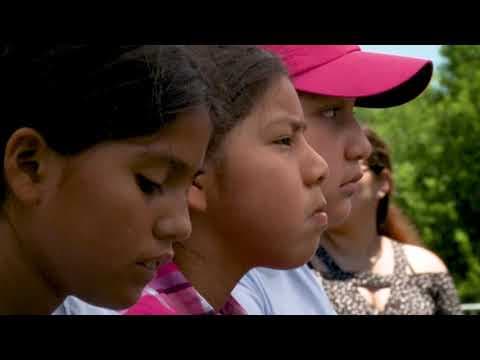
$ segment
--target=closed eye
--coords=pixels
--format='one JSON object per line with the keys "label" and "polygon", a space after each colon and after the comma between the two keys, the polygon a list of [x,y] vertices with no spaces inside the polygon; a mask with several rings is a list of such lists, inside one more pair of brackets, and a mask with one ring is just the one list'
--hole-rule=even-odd
{"label": "closed eye", "polygon": [[291,146],[293,142],[293,139],[290,137],[285,137],[274,141],[275,144],[286,146]]}
{"label": "closed eye", "polygon": [[135,176],[137,184],[142,192],[145,194],[150,196],[156,193],[161,194],[162,194],[164,190],[162,185],[155,182],[149,179],[142,175],[138,174]]}

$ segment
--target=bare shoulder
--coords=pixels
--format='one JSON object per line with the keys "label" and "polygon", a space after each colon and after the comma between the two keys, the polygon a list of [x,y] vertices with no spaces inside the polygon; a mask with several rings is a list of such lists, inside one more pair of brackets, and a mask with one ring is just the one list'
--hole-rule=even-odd
{"label": "bare shoulder", "polygon": [[403,249],[407,259],[410,265],[415,273],[444,273],[448,272],[447,268],[441,259],[435,254],[431,251],[427,249],[418,246],[406,244],[402,244]]}

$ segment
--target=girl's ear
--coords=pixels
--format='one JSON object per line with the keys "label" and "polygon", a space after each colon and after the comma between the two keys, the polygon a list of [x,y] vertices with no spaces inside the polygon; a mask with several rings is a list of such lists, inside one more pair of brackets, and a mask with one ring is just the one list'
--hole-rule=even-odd
{"label": "girl's ear", "polygon": [[23,203],[32,205],[38,203],[41,199],[46,181],[51,166],[51,151],[42,136],[36,131],[30,128],[22,128],[15,131],[10,137],[5,147],[4,164],[4,174],[9,193]]}
{"label": "girl's ear", "polygon": [[380,185],[377,192],[377,198],[380,199],[393,192],[393,181],[391,172],[387,169],[383,169],[379,176]]}
{"label": "girl's ear", "polygon": [[192,210],[204,212],[207,208],[207,203],[205,191],[206,177],[205,173],[203,172],[196,176],[189,190],[188,195],[188,202],[189,206]]}

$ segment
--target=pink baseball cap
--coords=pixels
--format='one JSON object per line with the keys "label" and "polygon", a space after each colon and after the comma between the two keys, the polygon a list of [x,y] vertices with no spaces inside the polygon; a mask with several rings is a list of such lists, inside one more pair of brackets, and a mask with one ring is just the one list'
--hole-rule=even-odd
{"label": "pink baseball cap", "polygon": [[375,108],[382,108],[400,105],[413,99],[423,92],[431,80],[433,69],[432,61],[421,59],[361,51],[360,47],[355,45],[262,45],[260,47],[279,56],[286,65],[295,88],[299,91],[327,96],[356,98],[356,106]]}

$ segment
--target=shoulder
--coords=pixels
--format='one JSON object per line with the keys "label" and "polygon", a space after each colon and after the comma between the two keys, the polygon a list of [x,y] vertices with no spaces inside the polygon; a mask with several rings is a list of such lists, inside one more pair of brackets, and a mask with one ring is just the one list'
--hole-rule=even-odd
{"label": "shoulder", "polygon": [[262,270],[261,268],[255,268],[248,271],[240,280],[235,287],[232,293],[236,295],[239,294],[247,294],[251,297],[254,293],[257,297],[265,293],[265,283],[269,281],[265,279],[266,274]]}
{"label": "shoulder", "polygon": [[402,248],[409,263],[415,273],[447,273],[448,269],[440,258],[435,254],[431,251],[422,247],[414,245],[406,244],[402,244]]}
{"label": "shoulder", "polygon": [[300,267],[292,269],[284,270],[275,269],[259,267],[251,270],[241,279],[240,283],[245,284],[254,285],[262,287],[268,287],[272,286],[276,287],[280,284],[302,281],[314,279],[314,275],[308,267],[309,266],[305,265]]}
{"label": "shoulder", "polygon": [[285,302],[292,294],[291,287],[298,283],[299,272],[302,272],[302,269],[279,270],[267,268],[258,267],[251,270],[246,274],[243,277],[232,291],[234,298],[246,309],[248,314],[273,314],[273,307],[279,302]]}
{"label": "shoulder", "polygon": [[243,308],[249,315],[265,315],[269,314],[267,301],[265,297],[265,291],[263,286],[262,275],[257,268],[251,270],[246,274],[245,274],[232,291],[232,296]]}
{"label": "shoulder", "polygon": [[245,274],[241,279],[235,288],[239,291],[244,291],[255,292],[258,294],[266,294],[268,289],[274,284],[278,283],[278,278],[281,274],[281,271],[273,269],[257,267],[252,269]]}
{"label": "shoulder", "polygon": [[326,296],[321,282],[307,264],[297,268],[285,270],[278,270],[266,268],[256,268],[243,278],[240,283],[245,286],[249,286],[245,283],[249,282],[250,288],[255,290],[260,293],[266,298],[273,302],[287,302],[292,300],[303,302],[309,302],[311,298],[322,298]]}
{"label": "shoulder", "polygon": [[263,268],[256,268],[250,271],[240,282],[234,290],[233,294],[237,301],[246,309],[248,314],[279,315],[305,315],[309,314],[322,315],[333,315],[335,313],[322,286],[316,279],[316,277],[306,264],[298,268],[286,270],[279,270]]}
{"label": "shoulder", "polygon": [[113,310],[92,305],[81,300],[73,296],[68,296],[65,300],[51,315],[120,315],[117,311]]}

